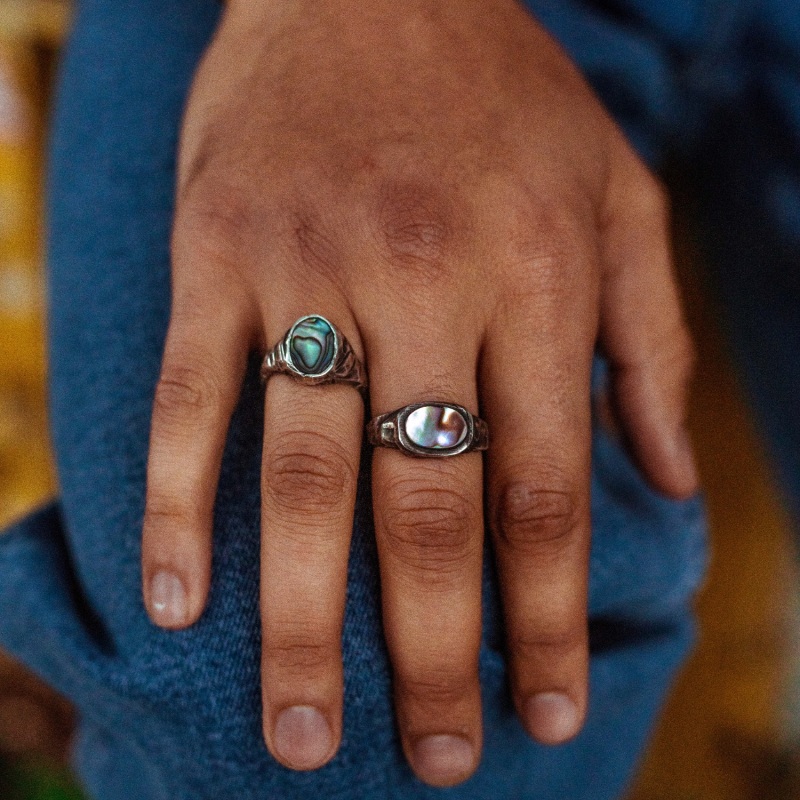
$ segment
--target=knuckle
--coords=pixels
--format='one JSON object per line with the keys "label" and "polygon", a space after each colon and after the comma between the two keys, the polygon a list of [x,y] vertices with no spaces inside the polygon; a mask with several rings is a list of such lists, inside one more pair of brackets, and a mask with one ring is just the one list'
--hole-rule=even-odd
{"label": "knuckle", "polygon": [[553,228],[540,233],[530,230],[513,238],[509,237],[507,262],[517,279],[517,284],[509,295],[508,305],[519,304],[520,299],[545,314],[550,314],[563,303],[563,294],[573,283],[576,276],[590,275],[595,268],[583,236],[574,228],[567,233]]}
{"label": "knuckle", "polygon": [[250,248],[259,228],[255,206],[240,187],[227,185],[217,180],[204,180],[197,183],[188,196],[180,205],[173,234],[172,248],[175,256],[179,256],[181,245],[189,246],[198,259],[236,266]]}
{"label": "knuckle", "polygon": [[270,662],[272,667],[280,671],[311,672],[325,670],[337,656],[337,644],[323,635],[315,636],[308,632],[282,631],[266,635],[264,644],[265,658]]}
{"label": "knuckle", "polygon": [[[523,247],[525,272],[517,290],[517,294],[523,294],[526,302],[533,304],[544,313],[552,313],[555,303],[560,302],[565,289],[571,284],[574,275],[585,273],[586,258],[584,253],[573,243],[564,243],[551,234],[546,241]],[[511,301],[515,299],[512,294]]]}
{"label": "knuckle", "polygon": [[543,659],[556,659],[567,656],[582,648],[587,646],[588,638],[586,627],[575,626],[571,627],[554,628],[550,630],[518,632],[509,636],[508,643],[509,650],[514,654],[515,658],[525,661],[534,661],[539,662]]}
{"label": "knuckle", "polygon": [[218,407],[220,394],[219,389],[210,378],[207,372],[189,365],[180,365],[170,364],[164,368],[157,384],[154,399],[154,411],[161,423],[179,424],[186,420],[187,416],[202,416]]}
{"label": "knuckle", "polygon": [[440,487],[411,485],[395,487],[383,511],[388,544],[394,555],[411,568],[437,574],[447,574],[463,567],[472,554],[478,538],[474,529],[478,523],[479,515],[473,503],[457,491]]}
{"label": "knuckle", "polygon": [[147,494],[144,516],[144,528],[153,531],[164,529],[187,528],[193,525],[196,520],[197,512],[174,496],[150,489]]}
{"label": "knuckle", "polygon": [[292,247],[302,264],[319,275],[327,278],[334,282],[338,282],[342,262],[339,246],[332,234],[326,230],[324,224],[314,215],[306,211],[300,211],[291,215],[291,241]]}
{"label": "knuckle", "polygon": [[476,678],[463,672],[458,672],[450,668],[434,669],[429,667],[412,671],[398,672],[397,679],[407,699],[417,703],[425,705],[432,704],[450,706],[462,699],[468,694]]}
{"label": "knuckle", "polygon": [[355,476],[353,468],[340,445],[322,434],[306,432],[286,434],[275,439],[265,456],[264,491],[279,511],[309,514],[329,514],[341,505],[344,497],[349,496],[355,483]]}
{"label": "knuckle", "polygon": [[506,486],[501,492],[496,517],[496,528],[502,542],[508,547],[518,550],[538,549],[543,547],[556,548],[567,545],[572,539],[578,527],[578,504],[577,494],[574,490],[554,487],[533,482],[515,482]]}
{"label": "knuckle", "polygon": [[392,263],[412,270],[415,275],[429,276],[431,280],[440,278],[448,269],[448,257],[454,240],[453,217],[449,202],[439,190],[418,182],[405,182],[384,187],[381,193],[377,213],[377,225],[380,242]]}
{"label": "knuckle", "polygon": [[503,193],[508,196],[507,204],[502,207],[508,208],[502,228],[503,234],[502,249],[504,260],[518,275],[522,268],[526,287],[533,296],[549,288],[562,286],[564,279],[586,264],[588,257],[584,224],[573,208],[569,200],[559,195],[547,197],[530,187],[517,184],[503,187]]}

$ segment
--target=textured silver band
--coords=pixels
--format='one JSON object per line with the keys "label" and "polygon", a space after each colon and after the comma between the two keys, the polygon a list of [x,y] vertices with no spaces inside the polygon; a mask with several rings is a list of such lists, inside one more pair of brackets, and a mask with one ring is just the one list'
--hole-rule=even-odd
{"label": "textured silver band", "polygon": [[[363,394],[366,390],[368,383],[365,369],[348,341],[335,325],[320,315],[307,315],[297,320],[278,343],[266,355],[261,366],[261,379],[265,383],[272,374],[280,373],[288,375],[307,385],[318,385],[340,383],[355,386]],[[300,336],[302,326],[322,328],[325,338],[332,336],[332,344],[328,341],[328,349],[332,351],[320,359],[319,369],[310,369],[297,354],[297,341],[310,341],[321,350],[323,346],[311,336]]]}
{"label": "textured silver band", "polygon": [[[455,404],[437,401],[430,401],[406,406],[374,418],[367,424],[367,435],[370,445],[398,449],[411,456],[439,458],[459,455],[476,450],[487,450],[489,445],[489,429],[485,421],[473,415],[465,408]],[[438,443],[431,446],[430,442],[444,440],[444,444]],[[454,444],[447,444],[448,438],[454,439]]]}

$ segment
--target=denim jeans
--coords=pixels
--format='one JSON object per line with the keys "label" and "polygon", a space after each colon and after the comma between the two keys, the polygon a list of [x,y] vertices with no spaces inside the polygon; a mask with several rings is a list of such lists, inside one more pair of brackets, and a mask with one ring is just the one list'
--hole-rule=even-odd
{"label": "denim jeans", "polygon": [[[575,741],[557,748],[540,747],[526,736],[510,704],[496,579],[490,545],[485,546],[483,632],[480,659],[485,739],[482,764],[470,781],[449,790],[431,789],[417,780],[403,760],[393,717],[389,665],[382,631],[367,452],[364,456],[349,567],[343,642],[345,673],[344,738],[336,758],[317,772],[297,773],[280,766],[267,752],[260,734],[258,586],[259,502],[262,396],[254,358],[230,429],[215,513],[213,586],[208,610],[196,626],[175,634],[155,629],[146,618],[140,595],[140,538],[150,414],[169,313],[169,240],[179,119],[194,68],[217,23],[216,0],[84,0],[64,59],[52,139],[49,261],[51,414],[61,496],[0,538],[0,642],[71,699],[81,712],[75,766],[94,800],[297,800],[313,797],[372,800],[448,797],[464,800],[605,800],[619,796],[626,786],[675,671],[692,645],[691,601],[705,568],[704,518],[700,499],[674,503],[650,490],[621,445],[596,424],[593,430],[592,499],[593,536],[590,571],[591,706],[586,728]],[[766,347],[776,347],[790,363],[790,337],[799,335],[794,311],[761,320],[762,295],[751,280],[769,267],[741,263],[741,239],[768,235],[797,247],[796,165],[785,155],[775,167],[783,183],[765,181],[764,163],[774,156],[765,132],[737,106],[750,97],[761,61],[774,66],[774,89],[793,124],[779,126],[785,140],[799,131],[794,74],[776,63],[793,58],[798,14],[786,1],[530,0],[532,9],[575,57],[639,150],[655,166],[668,154],[681,159],[698,179],[699,214],[732,317],[753,313],[739,350],[766,427],[782,420],[775,452],[787,451],[786,474],[800,451],[797,420],[789,421],[774,398],[800,382],[796,367],[778,377],[761,367]],[[739,226],[726,240],[726,225],[758,184],[763,234]],[[736,122],[737,140],[711,146]],[[737,150],[750,136],[755,143],[743,165]],[[602,389],[603,371],[598,361],[594,391]],[[797,271],[788,280],[797,298]],[[721,194],[726,179],[737,187]],[[727,269],[743,275],[728,282]]]}

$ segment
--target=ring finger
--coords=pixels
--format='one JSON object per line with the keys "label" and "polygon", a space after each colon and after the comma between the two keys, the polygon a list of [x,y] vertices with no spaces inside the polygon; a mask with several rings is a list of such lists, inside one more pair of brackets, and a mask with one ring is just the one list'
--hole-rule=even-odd
{"label": "ring finger", "polygon": [[[413,769],[421,779],[435,786],[449,786],[466,779],[478,765],[482,737],[478,663],[481,626],[482,502],[482,462],[478,452],[440,459],[411,458],[403,452],[381,448],[375,451],[373,463],[373,487],[376,533],[380,564],[384,626],[392,663],[397,716],[404,750]],[[377,413],[389,412],[407,404],[435,400],[455,403],[477,412],[476,370],[477,346],[469,347],[451,331],[425,336],[416,330],[413,337],[396,336],[379,338],[370,346],[372,409]],[[413,362],[413,369],[401,368]]]}
{"label": "ring finger", "polygon": [[[596,283],[564,279],[558,291],[537,290],[536,300],[507,309],[490,324],[483,352],[482,397],[494,436],[487,464],[492,528],[506,622],[511,686],[517,710],[528,732],[543,744],[559,744],[578,734],[587,710],[588,637],[587,608],[590,525],[590,380],[593,346],[596,335]],[[587,255],[577,251],[575,260],[584,259],[585,267],[570,274],[596,274]]]}

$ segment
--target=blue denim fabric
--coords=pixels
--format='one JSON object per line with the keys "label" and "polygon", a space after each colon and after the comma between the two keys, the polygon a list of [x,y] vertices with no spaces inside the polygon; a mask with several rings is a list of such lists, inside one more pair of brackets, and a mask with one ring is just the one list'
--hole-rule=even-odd
{"label": "blue denim fabric", "polygon": [[764,0],[760,14],[747,26],[746,79],[738,99],[720,110],[698,148],[694,176],[698,230],[712,273],[712,283],[720,299],[729,339],[780,478],[796,529],[800,533],[800,249],[800,3]]}
{"label": "blue denim fabric", "polygon": [[800,414],[797,410],[800,393],[800,329],[800,2],[794,0],[609,0],[530,0],[530,4],[576,59],[640,152],[654,164],[667,157],[676,162],[691,196],[697,242],[704,253],[734,356],[763,432],[797,528],[800,533]]}
{"label": "blue denim fabric", "polygon": [[[319,796],[358,800],[449,797],[467,800],[604,800],[620,796],[638,757],[670,681],[692,642],[691,598],[705,567],[702,504],[670,502],[649,489],[620,446],[599,427],[594,429],[592,487],[593,538],[590,579],[592,703],[587,728],[573,743],[555,749],[538,746],[526,737],[510,706],[493,557],[487,545],[484,580],[484,625],[480,664],[484,704],[485,746],[482,766],[466,784],[446,791],[427,788],[412,775],[400,752],[391,706],[390,669],[383,640],[367,466],[361,471],[343,638],[345,669],[345,732],[341,750],[330,764],[313,773],[299,774],[279,766],[265,750],[260,737],[258,593],[258,500],[262,399],[254,361],[232,424],[222,475],[215,524],[214,578],[210,606],[200,623],[187,632],[165,633],[148,623],[140,599],[140,535],[150,411],[169,312],[168,246],[177,137],[181,111],[194,67],[215,26],[218,10],[214,0],[85,0],[65,59],[53,137],[50,204],[50,266],[52,422],[61,486],[60,500],[19,525],[0,541],[0,641],[76,703],[82,715],[75,765],[95,800],[289,800]],[[761,302],[744,331],[761,330],[764,341],[789,357],[795,310],[777,313],[797,289],[797,270],[772,275],[774,253],[761,248],[762,262],[739,258],[745,225],[726,241],[726,219],[738,219],[736,201],[758,212],[752,219],[797,253],[797,138],[797,6],[782,1],[532,0],[530,5],[576,58],[642,153],[654,163],[667,152],[678,152],[706,183],[709,251],[725,257],[718,274],[742,273],[729,284],[731,313]],[[799,424],[777,400],[798,383],[789,371],[783,386],[765,366],[752,383],[766,418],[781,421],[780,444]],[[743,134],[717,150],[706,145],[733,118]],[[742,348],[744,365],[758,371],[766,351]],[[723,176],[734,182],[727,195],[720,195]],[[765,109],[781,108],[780,126]],[[765,292],[782,275],[781,291]],[[743,108],[753,92],[761,104]],[[783,149],[771,146],[777,131]]]}

